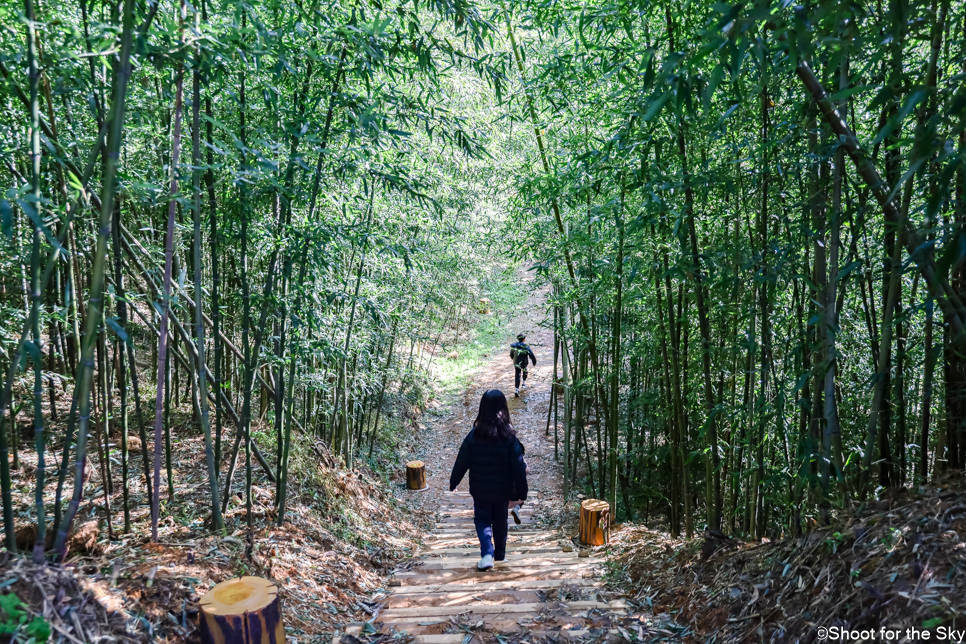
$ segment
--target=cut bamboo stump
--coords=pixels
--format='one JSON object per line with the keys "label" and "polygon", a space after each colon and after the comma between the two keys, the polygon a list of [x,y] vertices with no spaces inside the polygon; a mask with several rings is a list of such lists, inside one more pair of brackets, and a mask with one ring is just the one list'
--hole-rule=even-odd
{"label": "cut bamboo stump", "polygon": [[407,488],[411,490],[424,490],[427,486],[425,468],[425,464],[421,461],[411,461],[406,464],[406,472]]}
{"label": "cut bamboo stump", "polygon": [[276,586],[269,581],[258,577],[247,576],[220,583],[203,596],[200,602],[200,620],[201,640],[203,644],[283,644],[285,640],[280,603]]}
{"label": "cut bamboo stump", "polygon": [[588,499],[581,502],[579,522],[579,540],[583,545],[598,546],[607,544],[609,536],[609,504],[604,501],[593,499]]}

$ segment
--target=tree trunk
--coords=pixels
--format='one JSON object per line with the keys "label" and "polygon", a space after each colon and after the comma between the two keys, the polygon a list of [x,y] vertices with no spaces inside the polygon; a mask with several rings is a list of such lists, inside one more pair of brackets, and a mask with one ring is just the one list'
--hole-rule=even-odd
{"label": "tree trunk", "polygon": [[259,642],[270,642],[281,644],[285,642],[280,600],[276,586],[266,579],[248,576],[221,582],[203,596],[199,603],[201,615],[200,624],[202,644],[245,644]]}
{"label": "tree trunk", "polygon": [[579,540],[582,545],[599,546],[607,544],[609,540],[609,530],[611,522],[610,507],[607,502],[594,499],[588,499],[581,502],[579,522]]}
{"label": "tree trunk", "polygon": [[427,486],[425,467],[423,461],[411,461],[406,464],[406,474],[407,488],[410,490],[424,490]]}

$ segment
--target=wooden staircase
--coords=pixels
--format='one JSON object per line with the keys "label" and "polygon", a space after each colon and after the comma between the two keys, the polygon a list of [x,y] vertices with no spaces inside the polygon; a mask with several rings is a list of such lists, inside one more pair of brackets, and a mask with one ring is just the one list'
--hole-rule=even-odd
{"label": "wooden staircase", "polygon": [[[425,644],[468,644],[474,633],[484,631],[503,635],[560,636],[578,637],[587,634],[586,627],[605,614],[624,614],[626,606],[623,600],[606,602],[597,600],[601,561],[558,541],[558,536],[537,526],[541,503],[532,494],[521,514],[522,525],[517,526],[510,517],[506,560],[485,573],[476,569],[480,553],[472,517],[472,499],[467,493],[445,493],[439,520],[433,533],[426,537],[427,548],[396,570],[390,583],[392,591],[383,609],[373,621],[414,636],[415,641]],[[346,628],[346,634],[365,640],[365,624],[355,624]]]}

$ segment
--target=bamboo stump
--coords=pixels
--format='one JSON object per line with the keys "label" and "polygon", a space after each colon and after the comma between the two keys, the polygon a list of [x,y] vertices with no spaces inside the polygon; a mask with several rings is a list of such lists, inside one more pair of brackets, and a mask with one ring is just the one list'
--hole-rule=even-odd
{"label": "bamboo stump", "polygon": [[406,474],[407,488],[411,490],[425,490],[427,486],[425,468],[425,464],[421,461],[411,461],[406,464]]}
{"label": "bamboo stump", "polygon": [[604,501],[593,499],[588,499],[581,502],[579,522],[579,542],[585,545],[596,546],[607,544],[609,537],[609,504]]}
{"label": "bamboo stump", "polygon": [[277,594],[277,587],[269,581],[258,577],[247,576],[219,583],[200,599],[200,620],[201,640],[203,644],[281,644],[285,642],[280,600]]}

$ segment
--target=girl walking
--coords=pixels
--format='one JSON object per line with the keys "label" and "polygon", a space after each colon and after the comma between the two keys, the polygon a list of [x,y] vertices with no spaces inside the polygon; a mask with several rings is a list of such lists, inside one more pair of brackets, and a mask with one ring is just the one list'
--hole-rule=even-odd
{"label": "girl walking", "polygon": [[505,560],[508,511],[513,508],[515,521],[519,523],[518,509],[527,498],[528,490],[523,446],[517,437],[511,422],[506,398],[500,390],[489,390],[482,396],[477,417],[471,430],[462,442],[450,479],[450,491],[454,491],[469,469],[469,490],[474,502],[474,522],[480,543],[481,555],[478,570],[493,569],[494,561]]}

